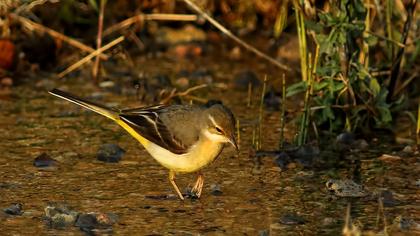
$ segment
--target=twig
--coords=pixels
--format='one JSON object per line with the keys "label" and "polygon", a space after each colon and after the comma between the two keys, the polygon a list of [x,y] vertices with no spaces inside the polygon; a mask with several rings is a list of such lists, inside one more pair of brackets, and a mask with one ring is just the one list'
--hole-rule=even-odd
{"label": "twig", "polygon": [[31,10],[34,7],[38,5],[42,5],[46,3],[46,2],[55,3],[59,2],[59,0],[34,0],[36,1],[31,1],[33,2],[23,4],[17,8],[14,12],[17,14],[21,13],[22,12],[27,12]]}
{"label": "twig", "polygon": [[[388,90],[389,92],[386,99],[387,102],[390,102],[395,94],[395,88],[397,80],[399,75],[402,59],[404,54],[404,49],[406,48],[400,48],[397,53],[396,56],[393,61],[391,69],[390,81],[388,86]],[[402,45],[406,43],[413,18],[414,12],[416,8],[416,6],[417,0],[411,0],[411,2],[408,6],[407,13],[407,19],[405,22],[401,38]]]}
{"label": "twig", "polygon": [[286,81],[284,72],[282,75],[282,98],[280,110],[280,140],[279,149],[282,150],[283,150],[284,146],[284,136],[285,118],[285,110],[286,92]]}
{"label": "twig", "polygon": [[[173,89],[169,95],[161,100],[160,104],[165,104],[169,102],[172,98],[177,97],[187,96],[190,93],[196,90],[204,88],[208,86],[207,84],[202,84],[200,85],[199,85],[189,88],[186,90],[182,92],[176,92],[176,89]],[[191,96],[190,98],[192,98]],[[196,100],[195,98],[194,100]]]}
{"label": "twig", "polygon": [[[98,20],[98,24],[97,43],[97,49],[99,49],[101,47],[102,43],[102,38],[103,24],[104,14],[104,10],[106,3],[107,0],[101,0],[100,3],[100,10]],[[94,64],[92,68],[92,76],[95,83],[97,82],[98,73],[100,61],[100,57],[97,56],[96,55]]]}
{"label": "twig", "polygon": [[254,47],[245,42],[236,36],[209,15],[202,10],[196,4],[189,0],[184,0],[185,3],[190,6],[193,10],[197,12],[205,19],[209,21],[209,22],[223,33],[242,46],[248,50],[252,52],[258,56],[270,62],[280,68],[286,71],[291,71],[290,67],[285,65],[281,63],[275,59],[260,51]]}
{"label": "twig", "polygon": [[261,135],[263,121],[264,103],[264,97],[266,90],[267,79],[267,75],[265,75],[264,80],[263,86],[261,94],[261,98],[260,103],[258,121],[258,133],[257,137],[258,139],[258,144],[256,147],[256,149],[257,151],[261,149],[262,140]]}
{"label": "twig", "polygon": [[135,23],[147,20],[152,20],[173,21],[197,21],[198,17],[196,15],[180,14],[139,14],[137,15],[129,18],[111,26],[104,31],[102,35],[106,36],[118,30],[120,30],[125,28]]}
{"label": "twig", "polygon": [[72,65],[62,72],[58,74],[58,77],[61,78],[79,67],[90,60],[91,59],[96,56],[112,47],[121,42],[125,39],[123,38],[125,37],[121,36],[120,37],[116,39],[104,46],[96,50],[80,60]]}
{"label": "twig", "polygon": [[250,81],[248,84],[248,91],[247,95],[248,93],[247,100],[247,107],[251,107],[252,95],[252,84]]}
{"label": "twig", "polygon": [[405,46],[405,45],[397,41],[390,38],[385,37],[381,35],[375,33],[369,30],[366,30],[365,32],[374,36],[378,38],[392,43],[402,48],[406,47]]}
{"label": "twig", "polygon": [[[10,17],[18,21],[23,25],[29,29],[32,30],[36,30],[40,32],[49,34],[51,36],[60,40],[62,40],[73,46],[82,50],[90,53],[95,52],[95,49],[88,46],[78,41],[58,32],[42,25],[34,22],[26,18],[13,13],[12,14],[11,12]],[[101,59],[107,60],[108,56],[104,54],[101,54]]]}

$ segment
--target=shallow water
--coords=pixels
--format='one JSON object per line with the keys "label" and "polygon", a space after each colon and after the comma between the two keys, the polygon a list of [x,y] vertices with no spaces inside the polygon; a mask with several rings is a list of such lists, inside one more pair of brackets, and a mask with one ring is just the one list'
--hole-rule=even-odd
{"label": "shallow water", "polygon": [[[403,148],[380,143],[369,144],[377,149],[355,154],[354,161],[343,159],[336,153],[324,153],[321,146],[321,157],[331,160],[322,162],[327,164],[311,168],[293,166],[282,172],[272,158],[263,158],[260,168],[256,169],[255,160],[249,153],[252,136],[252,127],[258,110],[256,106],[246,108],[246,92],[230,92],[217,88],[208,89],[209,98],[222,99],[233,111],[241,122],[241,151],[239,155],[231,148],[226,148],[216,162],[204,169],[205,183],[202,196],[199,200],[195,199],[178,200],[167,178],[168,171],[155,162],[136,141],[110,120],[48,95],[46,86],[32,89],[27,85],[15,87],[9,99],[0,101],[0,139],[0,207],[4,208],[13,203],[22,203],[24,214],[20,216],[0,215],[0,227],[6,235],[84,235],[78,228],[51,229],[44,222],[44,209],[49,202],[62,202],[80,212],[110,212],[119,216],[118,223],[112,226],[115,235],[129,235],[135,233],[145,235],[198,235],[266,235],[337,235],[342,231],[347,203],[352,202],[352,219],[360,223],[364,230],[380,231],[383,227],[382,222],[377,226],[378,198],[350,199],[333,197],[325,188],[325,182],[330,178],[352,178],[357,167],[360,181],[371,191],[390,190],[399,201],[397,206],[385,208],[385,216],[389,226],[395,217],[402,216],[420,223],[419,188],[416,184],[419,177],[418,157],[409,155],[396,162],[385,163],[375,159],[385,153]],[[279,134],[279,113],[266,111],[264,116],[263,137],[263,149],[274,150],[277,146]],[[106,163],[96,160],[96,151],[103,143],[116,143],[127,151],[120,163]],[[112,101],[122,107],[131,107],[138,104],[133,96],[122,96],[106,93],[101,103]],[[55,168],[35,168],[32,161],[44,151],[60,163]],[[305,224],[289,225],[280,223],[280,218],[288,213],[297,214],[305,220]],[[177,182],[183,192],[194,183],[196,176],[192,174],[177,175]],[[86,95],[93,90],[91,86],[83,89],[83,81],[77,80],[75,85],[67,85],[66,89],[80,95]],[[220,186],[221,194],[212,194],[211,185]],[[288,130],[286,136],[293,136],[292,130]]]}

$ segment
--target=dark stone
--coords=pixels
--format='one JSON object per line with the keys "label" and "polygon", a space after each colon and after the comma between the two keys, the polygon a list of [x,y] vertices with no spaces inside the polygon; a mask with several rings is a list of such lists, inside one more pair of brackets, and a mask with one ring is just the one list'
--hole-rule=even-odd
{"label": "dark stone", "polygon": [[14,203],[8,207],[3,209],[3,210],[6,214],[13,215],[22,215],[23,213],[22,209],[22,204],[20,203]]}
{"label": "dark stone", "polygon": [[336,142],[337,144],[350,145],[355,141],[355,137],[353,133],[348,132],[344,132],[340,134],[336,137]]}
{"label": "dark stone", "polygon": [[287,165],[289,164],[291,159],[290,159],[289,155],[285,152],[280,152],[277,156],[276,154],[275,162],[282,171],[286,169],[287,169]]}
{"label": "dark stone", "polygon": [[380,197],[382,201],[384,207],[393,207],[399,204],[399,201],[395,199],[392,192],[388,190],[387,190],[380,192]]}
{"label": "dark stone", "polygon": [[280,222],[281,224],[292,225],[296,225],[305,224],[307,221],[302,217],[294,213],[287,213],[280,217]]}
{"label": "dark stone", "polygon": [[159,207],[158,209],[157,207],[157,211],[162,213],[167,212],[168,212],[168,209],[167,209],[163,207]]}
{"label": "dark stone", "polygon": [[106,214],[102,213],[88,213],[84,214],[80,214],[77,219],[75,223],[75,226],[80,228],[82,231],[87,232],[91,232],[96,229],[105,229],[112,230],[112,225],[116,223],[118,221],[118,217],[114,214],[110,213]]}
{"label": "dark stone", "polygon": [[33,164],[36,167],[46,167],[55,166],[57,163],[57,161],[52,158],[47,154],[46,153],[42,153],[42,154],[36,157]]}
{"label": "dark stone", "polygon": [[101,161],[115,163],[119,162],[126,151],[117,145],[115,144],[104,144],[100,146],[97,153],[97,159]]}
{"label": "dark stone", "polygon": [[269,236],[270,235],[269,230],[265,229],[266,230],[261,230],[258,232],[258,236]]}
{"label": "dark stone", "polygon": [[290,153],[291,158],[298,164],[302,165],[304,167],[310,167],[312,166],[314,161],[318,156],[320,153],[319,147],[311,145],[305,145],[300,147],[295,151]]}
{"label": "dark stone", "polygon": [[245,70],[236,74],[234,78],[234,84],[236,88],[244,90],[247,90],[250,83],[251,84],[253,89],[254,88],[261,86],[261,82],[258,78],[255,72],[254,72],[250,70]]}
{"label": "dark stone", "polygon": [[210,186],[211,190],[211,194],[215,196],[219,196],[223,194],[223,192],[221,190],[220,185],[216,184],[213,184]]}
{"label": "dark stone", "polygon": [[264,104],[267,109],[275,111],[279,111],[280,110],[281,102],[281,93],[275,92],[275,91],[271,89],[271,90],[267,92],[264,96]]}
{"label": "dark stone", "polygon": [[214,105],[218,104],[223,105],[222,101],[218,100],[215,100],[212,99],[208,100],[206,104],[203,105],[207,108],[209,108]]}

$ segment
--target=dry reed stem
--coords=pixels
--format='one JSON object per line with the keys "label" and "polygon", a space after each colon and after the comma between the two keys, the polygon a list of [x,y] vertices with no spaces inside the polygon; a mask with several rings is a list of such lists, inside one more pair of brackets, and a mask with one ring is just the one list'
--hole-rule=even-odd
{"label": "dry reed stem", "polygon": [[286,71],[291,71],[290,67],[281,63],[275,59],[262,52],[257,49],[239,38],[215,20],[209,15],[202,10],[196,4],[189,0],[183,0],[186,4],[190,6],[193,10],[199,13],[200,15],[223,33],[236,42],[248,50],[252,52],[258,56],[268,61],[278,67]]}
{"label": "dry reed stem", "polygon": [[67,69],[57,75],[59,76],[57,77],[61,78],[78,68],[87,62],[94,57],[98,55],[119,43],[123,41],[125,37],[121,36],[120,37],[116,39],[104,46],[96,50],[80,60],[67,68]]}
{"label": "dry reed stem", "polygon": [[284,147],[284,136],[285,118],[285,110],[286,92],[286,82],[285,75],[283,72],[282,77],[282,98],[280,110],[280,142],[279,147],[281,151]]}
{"label": "dry reed stem", "polygon": [[[189,93],[209,86],[206,84],[202,84],[200,85],[199,85],[189,88],[186,90],[182,92],[176,92],[176,89],[173,89],[169,95],[161,100],[160,102],[161,104],[165,104],[169,102],[172,98],[177,97],[181,97],[189,95]],[[192,98],[193,98],[194,97],[189,97]],[[192,100],[194,99],[190,99]],[[194,100],[196,100],[195,98]]]}
{"label": "dry reed stem", "polygon": [[248,87],[247,102],[247,107],[251,107],[252,97],[252,83],[250,82],[248,83]]}
{"label": "dry reed stem", "polygon": [[[98,18],[98,24],[97,43],[97,49],[101,48],[102,42],[103,21],[104,17],[104,9],[106,4],[106,0],[101,0],[100,3],[100,10]],[[98,72],[99,71],[100,57],[97,56],[96,55],[94,64],[92,68],[92,77],[95,83],[97,82]]]}
{"label": "dry reed stem", "polygon": [[103,35],[106,36],[116,31],[126,28],[131,25],[135,23],[144,21],[149,20],[173,21],[197,21],[198,19],[199,18],[195,15],[185,14],[139,14],[137,15],[129,18],[111,26],[105,30],[104,29]]}
{"label": "dry reed stem", "polygon": [[264,103],[264,97],[266,90],[267,79],[267,75],[265,75],[264,80],[261,96],[260,103],[258,121],[258,134],[257,136],[258,140],[258,144],[256,148],[257,151],[261,149],[262,140],[261,135],[263,121]]}
{"label": "dry reed stem", "polygon": [[[68,43],[68,44],[80,49],[80,50],[85,51],[90,53],[95,52],[95,49],[88,46],[78,41],[67,36],[47,27],[40,24],[34,22],[26,18],[13,13],[9,15],[14,19],[21,23],[22,25],[31,30],[49,34],[50,36],[58,39]],[[101,54],[101,59],[107,60],[108,56],[104,54]]]}
{"label": "dry reed stem", "polygon": [[240,123],[239,119],[236,119],[236,127],[237,131],[236,129],[237,135],[237,142],[238,150],[240,150],[241,141],[240,138],[241,138],[240,133]]}
{"label": "dry reed stem", "polygon": [[53,3],[57,3],[60,1],[58,0],[37,0],[27,3],[25,3],[19,6],[14,12],[14,13],[18,14],[22,12],[28,12],[33,8],[38,5],[42,5],[48,2]]}

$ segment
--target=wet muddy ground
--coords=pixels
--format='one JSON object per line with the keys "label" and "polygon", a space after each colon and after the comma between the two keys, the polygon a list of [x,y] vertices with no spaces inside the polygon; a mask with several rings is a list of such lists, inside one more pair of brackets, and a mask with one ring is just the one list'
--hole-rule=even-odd
{"label": "wet muddy ground", "polygon": [[[222,76],[240,70],[240,64],[232,68],[226,64],[219,63],[212,71],[219,71],[212,82],[220,85],[207,88],[194,94],[202,98],[222,100],[235,113],[241,124],[240,143],[241,151],[239,155],[231,148],[226,148],[216,162],[204,169],[205,183],[202,198],[179,201],[167,179],[168,172],[147,154],[138,142],[110,120],[53,97],[47,93],[48,89],[58,87],[85,97],[91,96],[98,102],[123,108],[144,105],[139,102],[133,89],[123,92],[131,84],[123,79],[117,82],[121,88],[115,93],[96,89],[81,76],[60,81],[38,78],[13,88],[12,94],[0,102],[0,208],[4,209],[15,203],[22,203],[23,213],[16,216],[0,212],[0,234],[11,235],[83,235],[79,228],[70,226],[58,229],[49,226],[46,222],[44,208],[52,202],[64,204],[79,212],[113,213],[118,218],[111,231],[102,231],[119,235],[172,235],[339,235],[343,228],[347,205],[351,202],[351,215],[354,223],[367,232],[381,232],[384,228],[384,216],[388,232],[401,232],[408,235],[420,232],[419,156],[418,152],[402,152],[405,146],[383,142],[380,138],[367,140],[369,147],[363,151],[342,153],[330,149],[331,145],[320,145],[315,164],[303,165],[292,162],[285,168],[280,168],[272,156],[261,158],[259,165],[251,151],[252,130],[258,114],[257,106],[260,88],[254,91],[253,106],[247,108],[247,92],[233,89],[229,85],[231,76]],[[264,114],[262,150],[277,150],[280,130],[279,112],[266,110]],[[326,182],[332,179],[353,179],[364,186],[364,197],[341,197],[326,188]],[[119,163],[106,163],[96,159],[97,148],[106,143],[117,144],[126,151]],[[43,168],[34,167],[34,159],[44,152],[58,162],[51,167]],[[177,182],[183,192],[194,183],[196,176],[192,174],[177,175]],[[293,113],[287,116],[286,137],[293,138]],[[158,62],[167,71],[173,70],[171,62]],[[150,74],[163,72],[157,68],[150,67]],[[383,157],[383,154],[392,154],[394,158]]]}

